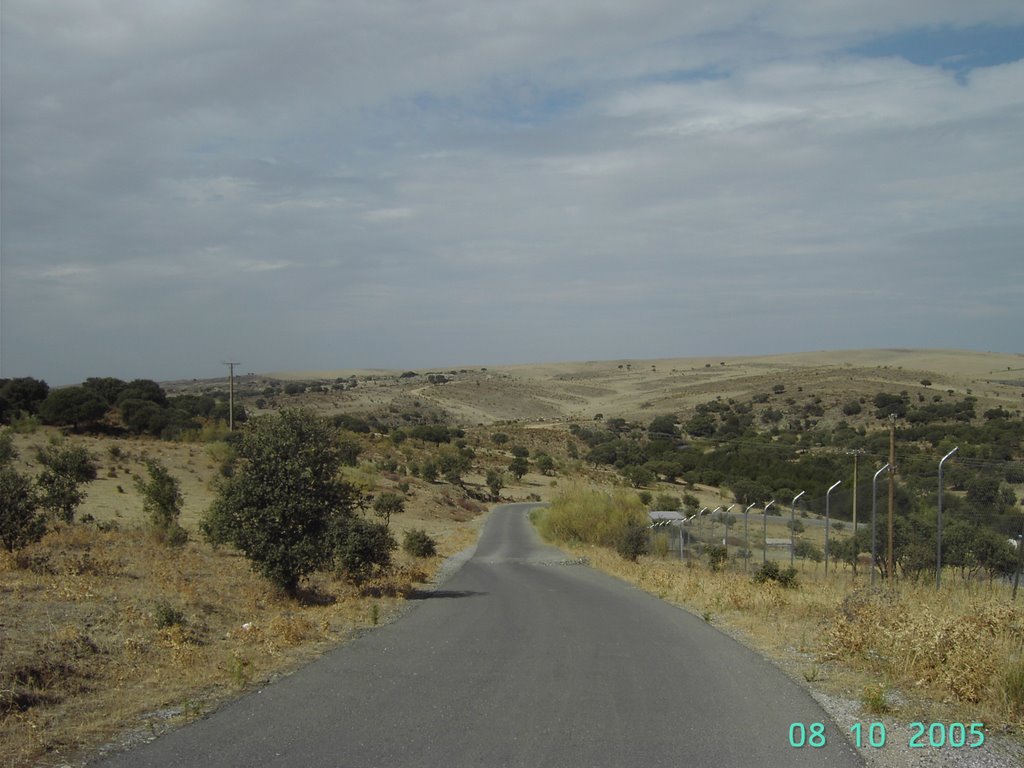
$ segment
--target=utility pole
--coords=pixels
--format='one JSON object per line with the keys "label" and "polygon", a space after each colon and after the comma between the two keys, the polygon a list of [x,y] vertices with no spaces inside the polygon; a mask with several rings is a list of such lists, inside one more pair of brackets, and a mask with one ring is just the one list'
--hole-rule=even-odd
{"label": "utility pole", "polygon": [[852,499],[852,518],[854,549],[853,566],[853,574],[856,578],[857,572],[857,562],[859,553],[857,545],[857,490],[858,468],[858,458],[861,450],[853,450],[853,456],[854,460],[853,471]]}
{"label": "utility pole", "polygon": [[224,362],[225,365],[229,366],[229,431],[233,431],[233,416],[234,412],[233,405],[233,396],[234,392],[233,375],[234,366],[240,364],[237,362]]}
{"label": "utility pole", "polygon": [[889,421],[890,438],[889,453],[888,500],[888,538],[887,561],[887,574],[891,589],[894,585],[895,573],[894,548],[894,512],[895,490],[895,474],[896,470],[895,455],[895,428],[896,418],[895,414],[889,414]]}

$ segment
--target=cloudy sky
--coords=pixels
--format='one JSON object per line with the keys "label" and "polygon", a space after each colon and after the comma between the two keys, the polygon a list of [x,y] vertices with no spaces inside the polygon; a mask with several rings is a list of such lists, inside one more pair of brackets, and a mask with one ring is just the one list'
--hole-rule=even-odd
{"label": "cloudy sky", "polygon": [[0,376],[35,375],[61,385],[96,375],[165,379],[222,375],[224,359],[239,360],[243,371],[419,367],[566,360],[775,353],[820,349],[909,346],[1024,352],[1024,4],[1017,0],[525,0],[496,3],[482,0],[4,0],[2,7],[2,267],[0,277]]}

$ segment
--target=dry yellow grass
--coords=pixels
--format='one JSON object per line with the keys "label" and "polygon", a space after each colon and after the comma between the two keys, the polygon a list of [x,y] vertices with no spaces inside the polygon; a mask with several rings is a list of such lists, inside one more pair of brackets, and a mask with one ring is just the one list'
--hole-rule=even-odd
{"label": "dry yellow grass", "polygon": [[359,587],[319,574],[308,583],[308,602],[301,604],[272,592],[239,555],[195,543],[170,551],[139,530],[104,532],[82,525],[58,530],[17,554],[0,556],[0,610],[4,616],[0,650],[0,739],[11,766],[65,761],[129,728],[148,723],[154,728],[197,714],[249,685],[285,671],[398,611],[411,585],[429,579],[441,561],[405,562],[395,573]]}

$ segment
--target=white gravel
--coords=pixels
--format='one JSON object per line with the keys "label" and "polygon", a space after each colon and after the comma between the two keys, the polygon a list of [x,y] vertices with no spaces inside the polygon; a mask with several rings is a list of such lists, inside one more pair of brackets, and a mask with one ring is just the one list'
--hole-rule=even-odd
{"label": "white gravel", "polygon": [[[864,715],[860,702],[812,690],[811,694],[835,721],[845,734],[850,734],[850,728],[856,723],[862,723],[865,741],[868,723],[881,722],[886,726],[887,738],[885,746],[880,748],[862,747],[860,753],[870,768],[1021,768],[1024,764],[1024,743],[1007,736],[988,733],[982,746],[975,748],[910,748],[908,743],[912,734],[908,722],[888,716]],[[969,737],[968,743],[974,740]]]}

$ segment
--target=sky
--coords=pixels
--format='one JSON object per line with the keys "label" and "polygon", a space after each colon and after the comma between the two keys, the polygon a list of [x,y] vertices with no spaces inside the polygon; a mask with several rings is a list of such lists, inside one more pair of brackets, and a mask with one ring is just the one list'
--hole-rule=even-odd
{"label": "sky", "polygon": [[915,347],[1024,352],[1024,4],[1017,0],[738,0],[712,3],[677,0],[295,0],[5,0],[0,8],[0,377],[35,376],[61,386],[96,376],[165,380],[222,376],[228,359],[240,362],[237,372],[429,367],[713,355],[755,355],[828,349]]}

